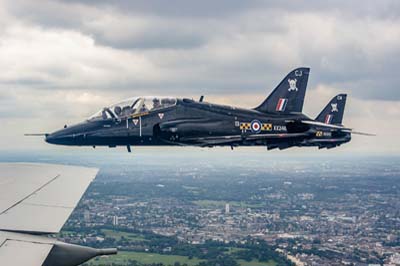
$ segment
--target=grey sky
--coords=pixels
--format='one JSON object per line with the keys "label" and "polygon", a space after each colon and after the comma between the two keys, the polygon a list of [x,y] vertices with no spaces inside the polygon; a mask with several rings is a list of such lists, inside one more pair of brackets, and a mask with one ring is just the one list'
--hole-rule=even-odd
{"label": "grey sky", "polygon": [[[49,131],[67,122],[76,122],[105,105],[125,97],[154,94],[196,97],[205,93],[208,100],[249,107],[258,105],[289,70],[299,66],[311,66],[311,73],[305,108],[307,114],[314,116],[336,92],[348,92],[350,97],[345,119],[347,125],[380,134],[377,138],[356,140],[345,149],[366,150],[378,148],[384,152],[400,152],[400,146],[395,133],[400,128],[400,90],[396,88],[400,81],[399,69],[400,47],[400,1],[240,1],[233,0],[211,1],[189,1],[185,0],[165,1],[37,1],[0,0],[0,120],[5,127],[4,138],[0,142],[5,149],[11,147],[9,139],[16,140],[28,147],[43,147],[43,143],[23,139],[20,135],[26,131]],[[380,147],[378,141],[385,143]]]}

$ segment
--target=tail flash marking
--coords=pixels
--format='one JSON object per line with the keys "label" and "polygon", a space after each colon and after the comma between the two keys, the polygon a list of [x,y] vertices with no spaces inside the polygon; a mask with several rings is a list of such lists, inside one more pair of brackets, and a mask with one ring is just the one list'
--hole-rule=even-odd
{"label": "tail flash marking", "polygon": [[325,121],[326,124],[331,124],[332,118],[333,120],[333,115],[332,114],[328,114],[327,116],[326,114]]}
{"label": "tail flash marking", "polygon": [[284,98],[280,98],[278,101],[276,108],[276,111],[283,112],[285,110],[288,100],[289,99]]}

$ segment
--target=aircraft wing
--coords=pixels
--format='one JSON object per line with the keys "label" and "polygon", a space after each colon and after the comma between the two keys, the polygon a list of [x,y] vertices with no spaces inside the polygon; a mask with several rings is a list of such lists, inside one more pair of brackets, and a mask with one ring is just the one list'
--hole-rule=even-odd
{"label": "aircraft wing", "polygon": [[58,233],[78,203],[81,197],[97,173],[97,169],[69,166],[41,164],[17,163],[0,163],[0,265],[27,266],[39,266],[43,264],[51,251],[58,243],[55,239],[39,235]]}
{"label": "aircraft wing", "polygon": [[358,135],[371,136],[376,136],[376,134],[361,132],[352,130],[354,129],[344,127],[340,125],[338,125],[328,124],[316,121],[304,120],[303,119],[302,123],[310,125],[318,126],[323,128],[327,128],[335,130],[340,130],[343,132],[345,132]]}
{"label": "aircraft wing", "polygon": [[35,233],[39,234],[48,233],[58,233],[79,201],[81,197],[90,183],[95,177],[97,173],[97,169],[57,165],[35,164],[0,164],[0,230]]}
{"label": "aircraft wing", "polygon": [[0,265],[26,266],[39,266],[43,264],[54,245],[56,240],[50,238],[38,236],[21,234],[17,233],[7,232],[0,232]]}
{"label": "aircraft wing", "polygon": [[259,134],[243,135],[221,136],[210,137],[202,138],[182,138],[181,140],[187,141],[191,141],[196,142],[200,144],[200,146],[217,145],[221,145],[234,144],[242,141],[251,140],[255,141],[258,140],[276,139],[283,138],[294,138],[298,137],[307,136],[307,133],[273,133],[269,134]]}

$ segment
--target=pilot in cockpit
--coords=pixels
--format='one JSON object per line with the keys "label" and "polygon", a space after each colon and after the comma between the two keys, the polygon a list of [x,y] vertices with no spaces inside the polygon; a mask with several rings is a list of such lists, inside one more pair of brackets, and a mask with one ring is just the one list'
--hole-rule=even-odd
{"label": "pilot in cockpit", "polygon": [[121,112],[123,116],[127,116],[131,115],[132,111],[132,108],[129,106],[125,106],[124,108],[123,106],[122,112]]}
{"label": "pilot in cockpit", "polygon": [[114,112],[117,116],[121,116],[121,114],[122,110],[120,106],[115,106],[114,108]]}
{"label": "pilot in cockpit", "polygon": [[115,106],[114,109],[114,113],[118,116],[116,117],[120,117],[129,116],[132,112],[132,110],[130,106],[125,106],[122,108],[119,106]]}
{"label": "pilot in cockpit", "polygon": [[140,112],[144,113],[142,112],[148,112],[148,108],[147,108],[145,103],[143,103],[140,109]]}
{"label": "pilot in cockpit", "polygon": [[158,98],[154,98],[153,101],[153,109],[157,109],[161,107],[161,104],[159,99]]}

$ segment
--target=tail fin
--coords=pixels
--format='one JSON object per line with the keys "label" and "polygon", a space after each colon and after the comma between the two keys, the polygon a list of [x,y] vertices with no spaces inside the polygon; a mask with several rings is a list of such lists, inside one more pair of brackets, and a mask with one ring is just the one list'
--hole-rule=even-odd
{"label": "tail fin", "polygon": [[301,113],[303,106],[305,94],[307,86],[310,68],[303,68],[298,68],[290,72],[279,84],[260,106],[259,106],[254,109],[261,112],[270,113],[282,114],[295,113]]}
{"label": "tail fin", "polygon": [[332,99],[317,117],[316,121],[328,124],[341,125],[343,117],[344,111],[347,95],[345,94],[339,94]]}

